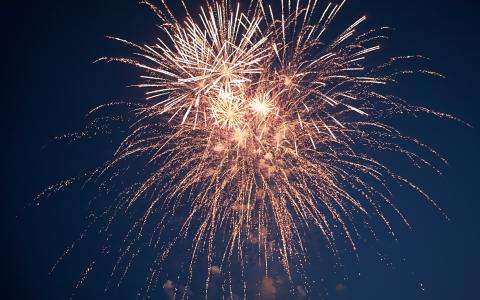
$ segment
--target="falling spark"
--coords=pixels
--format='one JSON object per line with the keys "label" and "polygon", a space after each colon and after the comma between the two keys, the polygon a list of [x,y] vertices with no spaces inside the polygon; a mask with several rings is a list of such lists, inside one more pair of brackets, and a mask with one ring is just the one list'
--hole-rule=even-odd
{"label": "falling spark", "polygon": [[[134,175],[136,182],[123,187],[119,197],[100,215],[109,220],[105,230],[124,213],[140,212],[126,235],[114,271],[125,265],[125,274],[145,239],[158,252],[145,292],[151,291],[159,281],[159,269],[180,241],[190,239],[188,287],[192,280],[194,265],[204,253],[209,269],[226,274],[233,261],[238,261],[243,271],[246,267],[248,248],[256,247],[268,277],[269,264],[278,259],[289,278],[299,266],[292,267],[291,260],[300,257],[300,261],[307,262],[305,235],[313,230],[319,231],[333,250],[340,234],[355,249],[358,218],[365,224],[375,214],[393,234],[389,221],[383,211],[389,207],[396,211],[408,226],[407,220],[394,205],[389,187],[393,181],[408,186],[434,204],[423,190],[382,163],[374,154],[380,151],[396,153],[407,158],[416,166],[436,167],[404,144],[413,145],[436,156],[436,152],[415,139],[404,135],[386,122],[391,114],[427,113],[446,118],[454,117],[410,105],[397,97],[384,93],[384,87],[395,82],[397,74],[387,75],[387,67],[401,60],[420,59],[416,57],[394,57],[386,65],[372,66],[370,57],[381,50],[384,29],[361,31],[367,17],[361,17],[333,39],[325,37],[331,24],[345,2],[326,5],[322,13],[318,1],[281,0],[279,14],[264,1],[253,1],[246,7],[221,0],[207,2],[196,16],[186,9],[183,19],[177,18],[163,1],[160,7],[143,0],[159,18],[161,32],[154,43],[142,45],[111,37],[133,49],[132,57],[104,57],[100,61],[116,61],[133,65],[143,73],[137,86],[145,91],[145,101],[128,105],[128,111],[121,119],[128,124],[128,132],[111,160],[91,174],[89,180],[107,187],[144,162]],[[90,132],[105,129],[100,124],[108,119],[105,112],[123,104],[113,103],[94,109],[88,117],[93,119]],[[208,292],[210,273],[204,287]],[[47,193],[59,190],[55,185]]]}

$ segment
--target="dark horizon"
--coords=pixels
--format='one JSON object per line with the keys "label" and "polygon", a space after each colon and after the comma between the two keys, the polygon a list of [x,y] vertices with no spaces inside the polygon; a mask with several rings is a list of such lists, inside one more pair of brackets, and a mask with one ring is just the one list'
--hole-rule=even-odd
{"label": "dark horizon", "polygon": [[[129,53],[122,46],[105,39],[109,34],[140,42],[151,42],[156,32],[154,15],[135,0],[84,1],[80,3],[50,0],[42,2],[28,0],[9,4],[2,12],[6,57],[2,70],[4,83],[2,89],[3,116],[0,121],[3,134],[2,153],[2,265],[3,299],[68,299],[94,250],[95,241],[91,241],[77,253],[61,264],[53,274],[49,275],[50,270],[64,250],[80,233],[85,223],[89,198],[80,188],[60,193],[37,207],[32,206],[34,197],[50,184],[76,175],[80,171],[96,165],[111,154],[113,147],[108,141],[86,145],[82,143],[53,143],[53,137],[81,129],[85,124],[84,115],[94,107],[107,102],[141,97],[141,91],[125,86],[136,82],[137,73],[127,66],[117,64],[93,63],[99,57]],[[340,29],[354,18],[366,14],[368,27],[390,26],[394,28],[384,50],[391,55],[423,55],[431,59],[429,66],[447,77],[445,79],[417,76],[402,80],[395,90],[408,101],[459,117],[474,127],[470,128],[457,122],[426,117],[410,118],[402,125],[408,134],[419,138],[439,151],[450,163],[442,168],[443,176],[421,171],[411,175],[436,201],[448,217],[412,193],[401,193],[396,200],[413,226],[411,231],[397,219],[393,220],[397,240],[381,233],[377,242],[372,239],[360,243],[357,263],[354,257],[347,260],[342,268],[318,266],[317,293],[309,296],[316,300],[319,294],[327,299],[478,299],[477,273],[480,268],[480,204],[477,191],[480,166],[480,105],[476,80],[479,67],[479,39],[477,20],[480,2],[465,0],[425,0],[420,3],[401,1],[352,0],[347,2],[336,23]],[[134,269],[121,286],[104,293],[105,279],[112,267],[106,263],[98,263],[94,269],[102,274],[91,276],[76,293],[76,299],[130,299],[135,297],[144,280],[142,267]],[[159,290],[152,295],[156,298],[168,299],[159,282]],[[336,274],[328,274],[327,270],[334,270]]]}

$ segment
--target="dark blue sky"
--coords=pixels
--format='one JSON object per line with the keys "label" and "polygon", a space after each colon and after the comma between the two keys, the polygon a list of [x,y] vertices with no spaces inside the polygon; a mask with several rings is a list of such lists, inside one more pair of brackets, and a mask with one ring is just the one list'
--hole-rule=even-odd
{"label": "dark blue sky", "polygon": [[[149,41],[155,32],[155,18],[134,0],[26,1],[11,1],[1,12],[3,50],[1,95],[2,111],[0,120],[2,136],[1,208],[2,294],[8,299],[63,299],[68,298],[88,256],[88,246],[83,248],[52,276],[48,275],[49,270],[64,248],[80,233],[89,198],[78,190],[51,198],[38,208],[28,208],[35,195],[50,183],[74,175],[82,168],[91,167],[112,153],[109,143],[91,145],[49,144],[51,137],[83,127],[84,116],[90,108],[105,102],[139,96],[138,91],[124,87],[135,80],[135,73],[128,67],[111,64],[92,64],[93,60],[104,55],[124,53],[121,47],[103,38],[109,33],[136,41]],[[480,100],[478,96],[479,53],[478,14],[480,7],[479,1],[457,0],[429,0],[415,1],[393,0],[351,0],[339,16],[339,24],[345,24],[354,16],[367,15],[371,26],[387,25],[395,28],[385,50],[392,54],[421,54],[432,58],[432,66],[448,77],[443,80],[420,77],[402,81],[397,91],[412,102],[456,115],[474,125],[473,129],[451,122],[424,118],[408,121],[404,129],[440,150],[449,161],[443,178],[425,173],[413,174],[445,211],[450,221],[412,194],[402,194],[398,200],[413,226],[412,232],[395,221],[398,242],[384,235],[378,243],[370,241],[360,246],[358,263],[346,262],[343,274],[325,274],[320,266],[318,282],[322,278],[331,299],[479,299],[478,280],[480,244],[479,157]],[[77,292],[78,298],[115,299],[132,299],[144,279],[134,272],[123,286],[108,294],[102,293],[104,284],[101,275],[91,279]],[[108,274],[110,265],[98,265],[98,269]]]}

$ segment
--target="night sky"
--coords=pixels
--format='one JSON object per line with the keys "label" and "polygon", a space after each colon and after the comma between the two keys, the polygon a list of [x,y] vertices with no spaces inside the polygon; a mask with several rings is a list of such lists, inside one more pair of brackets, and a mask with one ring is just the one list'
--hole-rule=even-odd
{"label": "night sky", "polygon": [[[136,82],[136,73],[130,67],[116,64],[92,63],[97,58],[107,55],[129,54],[122,46],[105,39],[105,35],[113,35],[140,42],[150,42],[156,31],[154,15],[134,0],[34,1],[9,1],[1,10],[3,50],[1,96],[1,221],[2,299],[67,299],[74,292],[77,299],[133,299],[145,278],[141,269],[133,269],[121,286],[104,294],[105,280],[103,275],[93,275],[75,292],[73,287],[79,278],[90,255],[95,252],[95,241],[89,241],[49,275],[50,269],[62,252],[80,233],[84,225],[90,196],[78,187],[50,198],[38,207],[32,207],[34,197],[50,184],[75,175],[81,170],[95,166],[110,156],[114,148],[109,141],[90,143],[52,143],[53,137],[83,128],[85,114],[92,108],[106,102],[139,98],[142,92],[125,86]],[[478,17],[480,2],[472,0],[350,0],[337,18],[339,29],[354,18],[365,14],[369,17],[368,26],[389,26],[395,28],[384,50],[393,55],[421,54],[433,59],[429,65],[447,77],[442,79],[419,76],[401,81],[395,92],[413,103],[455,115],[472,124],[474,129],[455,122],[424,117],[407,119],[401,127],[439,150],[449,162],[442,177],[421,171],[409,175],[429,192],[448,216],[449,220],[414,193],[401,192],[395,200],[411,222],[413,229],[409,230],[394,216],[393,224],[397,240],[384,233],[379,233],[379,240],[367,239],[359,244],[358,259],[347,253],[342,267],[329,267],[330,260],[317,253],[319,266],[311,269],[312,277],[318,284],[310,298],[344,299],[479,299],[480,241],[480,202],[478,198],[480,158],[480,100],[478,96],[479,51]],[[109,274],[111,265],[100,263],[94,267],[101,274]],[[153,295],[155,299],[168,298],[161,289]]]}

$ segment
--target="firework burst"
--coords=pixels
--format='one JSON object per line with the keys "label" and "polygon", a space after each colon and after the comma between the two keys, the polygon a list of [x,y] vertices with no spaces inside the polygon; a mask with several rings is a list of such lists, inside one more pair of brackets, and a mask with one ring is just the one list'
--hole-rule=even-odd
{"label": "firework burst", "polygon": [[[307,261],[304,239],[307,232],[320,231],[334,252],[338,237],[348,240],[354,249],[358,221],[367,226],[372,215],[376,215],[393,232],[383,210],[390,206],[408,223],[391,201],[390,185],[393,181],[409,186],[430,201],[421,189],[389,168],[373,156],[380,151],[389,151],[405,157],[415,165],[435,168],[429,161],[401,145],[413,145],[436,156],[435,152],[415,139],[403,135],[386,121],[389,115],[409,113],[427,113],[442,117],[449,116],[412,106],[397,97],[385,94],[383,87],[410,70],[389,74],[387,68],[401,60],[416,59],[421,57],[396,57],[373,67],[368,58],[381,49],[385,28],[364,31],[359,29],[367,18],[361,17],[334,38],[326,38],[327,30],[345,2],[327,5],[320,10],[317,1],[281,1],[276,9],[262,1],[253,1],[246,6],[219,0],[206,2],[198,14],[191,14],[184,3],[185,17],[179,20],[163,1],[158,7],[144,0],[161,21],[159,37],[153,44],[143,45],[112,37],[135,50],[131,57],[107,57],[99,60],[131,64],[143,73],[137,86],[147,91],[145,101],[130,104],[122,118],[128,125],[127,137],[120,144],[112,160],[94,172],[91,178],[106,188],[140,164],[133,183],[123,187],[119,197],[98,218],[108,218],[106,229],[124,212],[134,212],[135,220],[125,237],[115,270],[135,256],[146,240],[158,252],[145,292],[149,292],[160,279],[160,266],[182,240],[190,240],[187,287],[192,279],[194,265],[200,254],[205,254],[209,270],[216,268],[228,275],[234,261],[240,265],[243,276],[247,258],[253,251],[268,275],[270,263],[278,259],[288,277]],[[94,120],[90,129],[99,130],[107,119],[105,111],[120,104],[113,103],[95,109],[88,116]],[[207,275],[206,291],[212,275]],[[290,267],[292,259],[296,260],[295,268]],[[417,71],[437,75],[429,70]]]}

